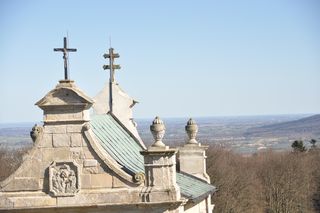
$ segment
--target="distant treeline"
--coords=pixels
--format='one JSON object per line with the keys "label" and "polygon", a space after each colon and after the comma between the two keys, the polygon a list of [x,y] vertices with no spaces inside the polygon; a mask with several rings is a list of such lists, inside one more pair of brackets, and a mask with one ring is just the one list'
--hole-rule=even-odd
{"label": "distant treeline", "polygon": [[218,187],[218,190],[213,197],[213,202],[215,205],[215,212],[250,213],[257,213],[261,212],[272,213],[297,213],[320,212],[320,149],[314,148],[306,152],[297,151],[289,152],[282,152],[268,151],[250,156],[242,156],[226,149],[211,147],[207,153],[208,158],[207,161],[208,174],[210,175],[212,184]]}

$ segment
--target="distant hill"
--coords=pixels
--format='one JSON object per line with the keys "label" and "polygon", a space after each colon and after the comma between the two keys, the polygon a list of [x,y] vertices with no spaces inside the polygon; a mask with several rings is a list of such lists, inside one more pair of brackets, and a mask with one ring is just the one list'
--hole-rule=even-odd
{"label": "distant hill", "polygon": [[0,122],[0,148],[4,146],[4,147],[17,148],[28,146],[32,145],[32,141],[30,136],[30,132],[34,123],[11,123],[7,124],[3,123],[1,124]]}
{"label": "distant hill", "polygon": [[255,127],[248,129],[246,133],[245,134],[246,137],[278,137],[301,138],[314,138],[318,139],[320,136],[320,114],[319,114],[304,118],[302,118],[297,120],[279,123],[277,124],[268,125],[259,127]]}
{"label": "distant hill", "polygon": [[0,128],[0,136],[8,136],[6,137],[15,136],[24,136],[29,137],[31,129],[32,128],[26,127],[9,127],[7,128]]}

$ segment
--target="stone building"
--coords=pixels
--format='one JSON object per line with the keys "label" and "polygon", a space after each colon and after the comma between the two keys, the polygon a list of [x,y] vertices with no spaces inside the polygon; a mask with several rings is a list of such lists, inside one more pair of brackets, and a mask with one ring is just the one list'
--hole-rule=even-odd
{"label": "stone building", "polygon": [[[136,101],[129,97],[119,86],[114,79],[114,68],[120,68],[112,63],[114,59],[119,56],[110,49],[109,54],[105,54],[105,58],[109,58],[110,64],[104,68],[110,69],[110,77],[109,84],[96,96],[95,101],[80,90],[68,76],[67,63],[65,63],[65,80],[60,80],[57,86],[35,104],[43,110],[43,126],[33,126],[31,136],[34,142],[33,147],[23,158],[23,163],[13,174],[0,183],[0,212],[111,212],[212,212],[211,196],[216,190],[214,186],[210,185],[210,179],[206,172],[206,157],[205,152],[207,148],[196,141],[197,126],[191,118],[186,125],[186,131],[190,139],[183,147],[173,148],[166,146],[162,140],[166,129],[160,118],[156,117],[150,127],[152,133],[154,137],[154,142],[150,147],[146,147],[139,136],[132,117],[132,108]],[[64,54],[69,50],[66,44],[62,50]],[[92,107],[95,113],[89,113]]]}

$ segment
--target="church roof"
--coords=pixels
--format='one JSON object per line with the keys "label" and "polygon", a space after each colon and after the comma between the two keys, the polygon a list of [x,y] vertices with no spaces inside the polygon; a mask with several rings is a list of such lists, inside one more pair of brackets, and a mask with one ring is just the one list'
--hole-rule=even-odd
{"label": "church roof", "polygon": [[126,131],[124,125],[123,127],[116,117],[110,114],[105,114],[103,115],[96,115],[92,117],[90,123],[92,126],[93,132],[98,139],[101,145],[108,154],[121,165],[123,166],[123,170],[130,173],[131,172],[135,173],[140,172],[144,172],[144,161],[143,157],[139,152],[143,150],[141,146],[136,142],[135,138]]}
{"label": "church roof", "polygon": [[[144,172],[144,161],[143,157],[140,153],[143,149],[140,145],[137,139],[121,124],[116,117],[111,114],[106,114],[100,115],[93,116],[91,122],[93,132],[106,152],[110,155],[123,167],[122,169],[128,173],[133,175],[139,172]],[[200,179],[188,174],[177,172],[177,184],[180,186],[181,194],[185,197],[194,202],[196,202],[204,198],[209,194],[213,193],[217,189],[211,185]]]}

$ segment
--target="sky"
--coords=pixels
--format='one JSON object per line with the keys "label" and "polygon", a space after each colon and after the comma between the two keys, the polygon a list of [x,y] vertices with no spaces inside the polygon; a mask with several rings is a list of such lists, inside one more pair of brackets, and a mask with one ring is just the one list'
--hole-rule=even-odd
{"label": "sky", "polygon": [[109,73],[101,68],[108,63],[102,56],[110,47],[109,36],[113,47],[121,56],[115,62],[121,65],[121,70],[116,72],[116,80],[125,91],[140,102],[134,107],[134,117],[139,118],[150,118],[156,116],[171,117],[228,116],[314,113],[320,113],[320,2],[316,0],[293,0],[193,1],[128,1],[61,1],[0,0],[0,95],[1,99],[0,112],[0,122],[25,122],[42,120],[42,111],[34,104],[53,88],[64,77],[62,54],[53,51],[54,48],[63,46],[63,37],[68,34],[69,47],[78,49],[77,53],[71,53],[69,58],[71,79],[89,96],[94,97],[103,87],[108,80]]}

